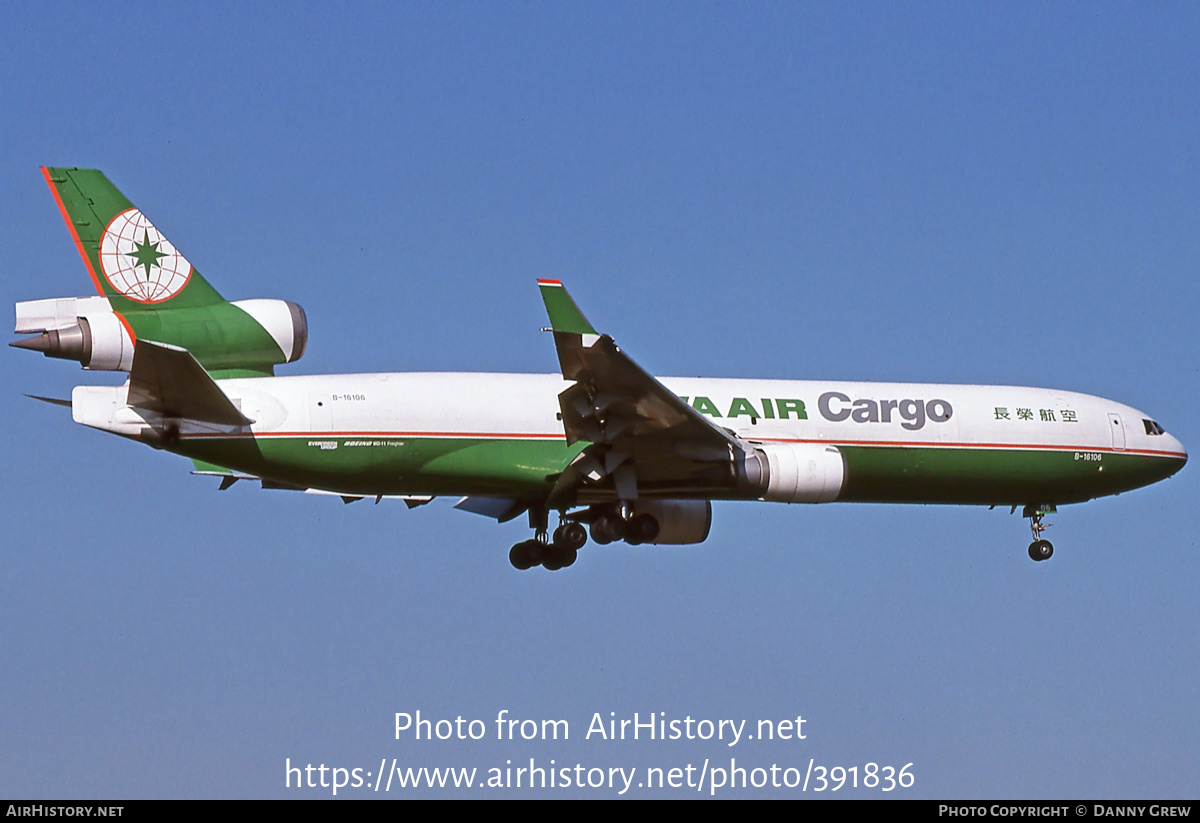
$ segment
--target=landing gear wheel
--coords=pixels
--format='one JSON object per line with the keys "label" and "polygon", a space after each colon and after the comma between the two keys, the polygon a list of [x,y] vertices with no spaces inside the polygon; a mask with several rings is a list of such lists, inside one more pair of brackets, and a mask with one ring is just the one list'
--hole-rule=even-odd
{"label": "landing gear wheel", "polygon": [[528,544],[536,541],[523,541],[512,546],[509,555],[510,564],[515,568],[523,571],[529,569],[538,564],[529,549]]}
{"label": "landing gear wheel", "polygon": [[1049,540],[1036,540],[1030,544],[1028,551],[1030,558],[1035,561],[1042,561],[1050,558],[1053,554],[1053,547]]}
{"label": "landing gear wheel", "polygon": [[553,544],[576,551],[587,543],[587,531],[581,524],[574,522],[561,524],[553,533]]}
{"label": "landing gear wheel", "polygon": [[577,558],[577,551],[571,547],[558,544],[553,544],[546,547],[542,559],[542,564],[548,571],[555,571],[573,565]]}
{"label": "landing gear wheel", "polygon": [[605,516],[597,519],[591,524],[591,537],[597,544],[605,545],[621,539],[624,535],[624,522],[610,517]]}
{"label": "landing gear wheel", "polygon": [[545,552],[545,548],[540,541],[534,539],[520,542],[514,545],[510,550],[509,559],[512,566],[519,570],[526,570],[542,563]]}
{"label": "landing gear wheel", "polygon": [[543,554],[542,563],[543,567],[550,571],[555,571],[561,569],[564,565],[564,552],[556,546],[548,546]]}
{"label": "landing gear wheel", "polygon": [[626,541],[632,545],[651,542],[657,538],[660,528],[658,521],[652,514],[640,514],[632,518],[626,526]]}

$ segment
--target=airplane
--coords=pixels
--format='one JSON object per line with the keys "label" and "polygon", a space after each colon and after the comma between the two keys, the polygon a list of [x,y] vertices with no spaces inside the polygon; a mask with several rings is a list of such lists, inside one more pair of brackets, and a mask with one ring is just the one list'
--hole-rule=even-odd
{"label": "airplane", "polygon": [[[335,495],[345,500],[397,498],[414,508],[442,495],[459,497],[456,508],[505,522],[526,513],[533,536],[509,549],[513,567],[555,570],[572,565],[585,543],[696,544],[708,538],[714,500],[1005,505],[1031,521],[1030,558],[1041,562],[1054,554],[1042,518],[1060,506],[1136,489],[1172,476],[1188,461],[1184,446],[1149,416],[1127,405],[1085,394],[1039,387],[653,377],[589,322],[559,280],[538,280],[562,374],[417,373],[275,376],[274,369],[302,357],[309,337],[305,314],[297,304],[281,300],[226,301],[151,222],[98,170],[47,166],[41,169],[98,295],[17,303],[16,333],[32,335],[9,345],[80,362],[85,369],[129,372],[124,386],[76,386],[69,400],[35,398],[70,407],[74,421],[192,459],[196,474],[219,476],[221,491],[244,478],[266,487]],[[550,512],[560,521],[550,533]]]}

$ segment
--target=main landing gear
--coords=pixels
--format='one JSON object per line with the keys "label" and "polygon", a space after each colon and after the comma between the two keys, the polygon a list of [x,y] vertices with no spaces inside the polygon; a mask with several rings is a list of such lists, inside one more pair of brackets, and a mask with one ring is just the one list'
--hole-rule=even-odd
{"label": "main landing gear", "polygon": [[622,540],[631,545],[654,542],[660,532],[659,520],[649,513],[635,514],[629,505],[615,505],[593,506],[584,512],[570,515],[571,519],[563,521],[548,539],[548,513],[544,510],[530,509],[530,524],[535,530],[535,538],[515,544],[510,550],[509,559],[513,567],[520,570],[526,570],[538,565],[552,571],[568,567],[576,562],[578,551],[587,543],[588,531],[582,523],[589,522],[591,537],[597,544],[603,545]]}
{"label": "main landing gear", "polygon": [[1033,540],[1028,549],[1028,553],[1031,559],[1039,562],[1050,558],[1053,554],[1053,547],[1051,542],[1042,538],[1041,533],[1050,525],[1041,523],[1044,515],[1056,511],[1055,506],[1025,506],[1023,512],[1023,517],[1028,518],[1030,522]]}
{"label": "main landing gear", "polygon": [[575,563],[578,550],[587,542],[587,532],[581,524],[574,522],[566,522],[555,528],[552,541],[547,541],[546,530],[539,530],[533,539],[514,544],[509,553],[510,562],[515,569],[524,570],[540,565],[551,571],[569,567]]}
{"label": "main landing gear", "polygon": [[660,524],[652,514],[634,514],[628,506],[622,505],[603,509],[594,508],[589,514],[591,518],[591,537],[597,543],[603,545],[622,540],[632,545],[652,542],[659,536]]}

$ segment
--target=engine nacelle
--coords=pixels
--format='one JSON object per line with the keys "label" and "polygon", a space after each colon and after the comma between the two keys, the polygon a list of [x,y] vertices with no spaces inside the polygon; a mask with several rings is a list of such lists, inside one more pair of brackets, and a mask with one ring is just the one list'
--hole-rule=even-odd
{"label": "engine nacelle", "polygon": [[79,361],[87,369],[128,371],[132,367],[134,336],[185,348],[207,369],[260,369],[298,360],[306,349],[308,331],[306,318],[301,306],[284,300],[260,299],[185,308],[167,308],[131,311],[119,315],[111,310],[106,299],[101,297],[42,300],[17,303],[17,333],[42,333],[11,345],[42,352],[49,357]]}
{"label": "engine nacelle", "polygon": [[93,315],[90,319],[81,317],[78,323],[88,341],[84,354],[80,361],[85,368],[97,370],[129,370],[132,364],[134,346],[125,328],[116,315],[111,313]]}
{"label": "engine nacelle", "polygon": [[44,331],[40,336],[17,342],[14,346],[43,352],[45,356],[78,361],[87,369],[100,370],[129,370],[132,364],[134,345],[128,333],[116,315],[112,313],[99,313],[77,317],[74,324]]}
{"label": "engine nacelle", "polygon": [[681,545],[702,543],[707,537],[711,528],[712,516],[712,507],[710,502],[705,500],[669,500],[643,499],[638,501],[636,509],[638,514],[651,514],[659,524],[659,535],[651,542],[656,545]]}
{"label": "engine nacelle", "polygon": [[820,444],[796,443],[792,444],[764,444],[739,462],[738,468],[741,485],[757,492],[761,500],[794,503],[821,503],[835,501],[844,486],[846,475],[844,455],[835,446]]}
{"label": "engine nacelle", "polygon": [[306,316],[301,306],[293,302],[274,299],[253,299],[249,300],[233,301],[232,305],[236,306],[246,312],[268,332],[284,354],[286,363],[296,362],[302,356],[306,348],[308,331]]}

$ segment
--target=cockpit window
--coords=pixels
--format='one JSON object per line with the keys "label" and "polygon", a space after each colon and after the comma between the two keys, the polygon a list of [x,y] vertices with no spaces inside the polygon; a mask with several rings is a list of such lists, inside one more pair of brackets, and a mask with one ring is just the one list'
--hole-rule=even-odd
{"label": "cockpit window", "polygon": [[1157,422],[1147,419],[1143,419],[1145,430],[1148,435],[1156,436],[1164,434],[1165,430]]}

